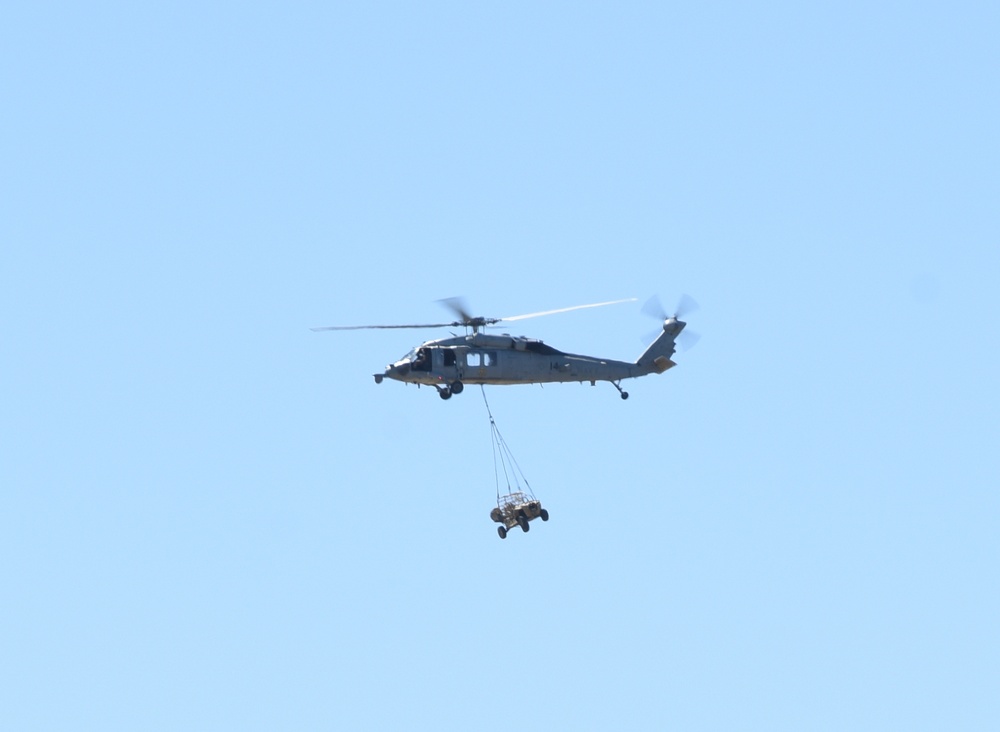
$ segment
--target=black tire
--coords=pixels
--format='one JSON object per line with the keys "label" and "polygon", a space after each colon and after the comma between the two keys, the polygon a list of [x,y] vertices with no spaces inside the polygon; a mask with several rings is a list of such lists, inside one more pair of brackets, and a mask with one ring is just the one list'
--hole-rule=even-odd
{"label": "black tire", "polygon": [[627,400],[629,396],[628,392],[624,391],[622,392],[621,393],[621,397],[623,400]]}
{"label": "black tire", "polygon": [[498,534],[501,539],[505,539],[507,535],[507,530],[504,526],[500,526],[496,529]]}
{"label": "black tire", "polygon": [[549,513],[546,509],[542,508],[539,515],[542,520],[547,522],[549,519]]}
{"label": "black tire", "polygon": [[454,394],[459,394],[463,392],[464,388],[464,384],[460,381],[456,381],[451,384],[451,392]]}
{"label": "black tire", "polygon": [[530,527],[529,523],[527,519],[522,517],[517,521],[521,527],[523,532],[527,533],[529,531]]}
{"label": "black tire", "polygon": [[452,395],[451,390],[447,388],[439,389],[439,395],[441,399],[446,400],[450,399]]}

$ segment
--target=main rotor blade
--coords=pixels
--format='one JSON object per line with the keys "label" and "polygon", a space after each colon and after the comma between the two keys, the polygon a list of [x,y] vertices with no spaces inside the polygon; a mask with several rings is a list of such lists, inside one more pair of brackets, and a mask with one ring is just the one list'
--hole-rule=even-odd
{"label": "main rotor blade", "polygon": [[629,302],[634,302],[637,298],[630,298],[619,300],[581,305],[503,318],[486,318],[471,316],[463,299],[458,297],[453,297],[440,300],[440,302],[460,317],[461,321],[446,323],[422,324],[401,324],[315,327],[310,330],[317,331],[331,331],[373,329],[415,329],[470,326],[476,328],[494,324],[501,321],[513,321],[582,309],[598,307]]}
{"label": "main rotor blade", "polygon": [[438,302],[442,304],[456,314],[461,319],[464,324],[476,319],[469,313],[467,305],[461,297],[452,297],[439,300]]}
{"label": "main rotor blade", "polygon": [[351,326],[338,326],[316,327],[309,329],[315,331],[359,330],[362,329],[415,329],[428,328],[451,327],[458,327],[463,323],[453,322],[451,323],[425,324],[389,325],[373,325]]}
{"label": "main rotor blade", "polygon": [[533,313],[529,314],[505,317],[497,319],[497,321],[509,322],[547,315],[583,309],[637,301],[637,298],[629,298],[620,300],[589,304],[575,306]]}

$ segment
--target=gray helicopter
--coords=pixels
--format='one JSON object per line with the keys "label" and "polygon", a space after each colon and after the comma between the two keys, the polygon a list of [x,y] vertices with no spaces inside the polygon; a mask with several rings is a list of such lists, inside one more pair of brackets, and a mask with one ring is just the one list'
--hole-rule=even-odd
{"label": "gray helicopter", "polygon": [[[314,331],[373,329],[399,329],[465,327],[466,335],[427,341],[412,349],[398,360],[386,366],[384,372],[372,375],[378,385],[386,378],[402,382],[435,387],[441,399],[447,400],[463,391],[466,384],[506,385],[563,382],[587,382],[608,381],[618,390],[623,401],[630,395],[619,384],[624,379],[662,373],[676,365],[671,358],[675,352],[675,342],[687,325],[679,318],[696,310],[698,304],[685,294],[672,315],[667,314],[655,296],[645,304],[642,311],[662,321],[662,330],[634,363],[569,353],[557,349],[537,339],[506,334],[496,335],[480,332],[489,326],[570,311],[636,301],[636,298],[589,304],[502,318],[473,317],[459,297],[440,301],[461,319],[448,323],[317,327]],[[685,347],[693,346],[698,337],[688,330]]]}

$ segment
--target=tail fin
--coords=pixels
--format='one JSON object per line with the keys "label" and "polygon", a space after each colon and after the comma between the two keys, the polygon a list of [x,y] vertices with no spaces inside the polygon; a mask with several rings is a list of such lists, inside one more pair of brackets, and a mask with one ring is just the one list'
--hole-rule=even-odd
{"label": "tail fin", "polygon": [[670,358],[675,352],[675,340],[687,324],[672,317],[664,320],[663,330],[652,344],[651,343],[635,363],[646,373],[662,373],[676,365]]}

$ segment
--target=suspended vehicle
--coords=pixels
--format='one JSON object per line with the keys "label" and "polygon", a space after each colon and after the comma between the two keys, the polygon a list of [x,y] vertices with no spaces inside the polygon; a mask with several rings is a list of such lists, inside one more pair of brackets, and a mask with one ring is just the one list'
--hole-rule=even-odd
{"label": "suspended vehicle", "polygon": [[498,497],[498,506],[492,510],[490,516],[493,521],[503,525],[496,528],[501,539],[505,539],[509,530],[518,525],[525,532],[529,531],[529,522],[536,518],[540,518],[544,521],[549,521],[549,513],[532,494],[516,491],[511,493]]}
{"label": "suspended vehicle", "polygon": [[[497,498],[497,507],[491,510],[490,516],[493,521],[502,524],[496,528],[500,539],[506,539],[509,530],[518,525],[526,533],[530,530],[529,522],[537,518],[547,522],[550,515],[534,495],[528,482],[499,431],[489,407],[482,384],[481,387],[491,426]],[[505,484],[505,492],[501,493],[500,475],[502,471]]]}
{"label": "suspended vehicle", "polygon": [[[507,334],[495,335],[483,332],[487,327],[541,316],[636,301],[635,298],[595,303],[502,318],[472,317],[461,298],[452,298],[440,301],[460,318],[456,321],[444,323],[391,325],[336,326],[311,328],[315,331],[373,329],[408,329],[464,327],[467,334],[423,342],[373,377],[378,385],[386,378],[407,383],[433,386],[444,401],[462,392],[466,384],[494,385],[535,384],[558,382],[587,382],[608,381],[618,390],[623,401],[630,395],[619,384],[625,379],[662,373],[676,365],[672,359],[677,341],[687,325],[680,318],[698,309],[697,303],[685,294],[672,314],[667,314],[654,295],[643,308],[643,312],[660,320],[662,327],[655,339],[634,362],[624,361],[570,353],[554,348],[537,339]],[[692,346],[699,336],[688,331],[686,347]]]}

